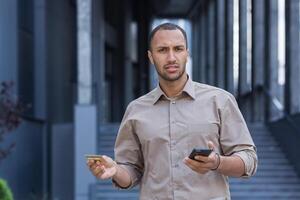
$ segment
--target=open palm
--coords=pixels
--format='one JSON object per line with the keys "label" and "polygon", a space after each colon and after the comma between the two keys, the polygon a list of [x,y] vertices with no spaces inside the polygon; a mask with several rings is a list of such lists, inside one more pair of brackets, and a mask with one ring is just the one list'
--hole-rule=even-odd
{"label": "open palm", "polygon": [[93,174],[95,176],[100,179],[107,179],[111,178],[116,174],[117,170],[116,164],[115,163],[111,158],[107,156],[103,156],[105,163],[101,163],[98,161],[89,160],[87,163],[88,166],[90,170]]}

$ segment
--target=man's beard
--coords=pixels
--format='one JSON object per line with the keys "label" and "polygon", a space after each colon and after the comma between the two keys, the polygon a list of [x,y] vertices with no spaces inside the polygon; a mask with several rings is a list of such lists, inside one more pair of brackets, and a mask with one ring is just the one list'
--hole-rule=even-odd
{"label": "man's beard", "polygon": [[[157,73],[158,73],[159,77],[161,77],[163,80],[168,81],[176,81],[180,79],[184,74],[186,67],[184,64],[182,71],[179,71],[179,74],[177,76],[173,77],[168,76],[168,75],[163,73],[157,69],[156,65],[155,65]],[[180,67],[179,68],[180,70]]]}

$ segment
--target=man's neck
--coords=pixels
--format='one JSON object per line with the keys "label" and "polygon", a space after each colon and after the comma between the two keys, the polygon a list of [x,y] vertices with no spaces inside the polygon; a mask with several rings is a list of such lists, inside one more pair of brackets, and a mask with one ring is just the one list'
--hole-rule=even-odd
{"label": "man's neck", "polygon": [[187,74],[184,74],[181,78],[175,81],[169,81],[161,80],[159,81],[161,89],[162,89],[167,96],[167,97],[172,98],[177,96],[180,95],[188,79],[188,78]]}

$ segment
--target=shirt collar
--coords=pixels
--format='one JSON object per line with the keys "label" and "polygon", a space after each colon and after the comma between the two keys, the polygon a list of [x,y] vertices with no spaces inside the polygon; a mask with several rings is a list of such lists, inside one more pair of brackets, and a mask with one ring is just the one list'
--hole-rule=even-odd
{"label": "shirt collar", "polygon": [[[192,99],[195,99],[195,93],[194,86],[193,82],[189,76],[188,75],[188,79],[182,91],[189,95]],[[153,105],[154,104],[162,97],[160,96],[165,96],[167,99],[167,95],[164,93],[159,84],[158,84],[154,91]]]}

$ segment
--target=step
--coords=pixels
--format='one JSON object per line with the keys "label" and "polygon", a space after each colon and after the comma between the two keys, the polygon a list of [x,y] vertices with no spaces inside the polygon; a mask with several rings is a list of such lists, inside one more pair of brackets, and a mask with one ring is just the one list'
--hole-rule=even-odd
{"label": "step", "polygon": [[264,185],[246,184],[240,184],[238,185],[234,185],[234,187],[231,187],[231,191],[245,191],[243,190],[252,191],[274,191],[272,190],[279,191],[300,191],[300,185],[294,184],[268,184]]}
{"label": "step", "polygon": [[298,197],[300,200],[300,191],[288,192],[277,191],[267,192],[262,191],[252,192],[253,191],[246,192],[242,191],[244,192],[232,192],[231,194],[234,196],[243,196],[245,197],[250,196],[253,198],[251,199],[256,199],[256,197],[280,197],[289,199],[287,198],[291,197]]}
{"label": "step", "polygon": [[[293,177],[297,176],[296,172],[292,170],[293,171],[287,170],[278,170],[278,173],[276,173],[276,177],[284,177],[286,178]],[[272,170],[273,171],[267,170],[268,171],[264,170],[265,171],[261,170],[258,170],[255,175],[255,177],[265,177],[265,178],[269,177],[273,177],[274,175],[274,171]]]}
{"label": "step", "polygon": [[284,157],[280,157],[276,158],[267,158],[259,160],[259,165],[270,164],[289,164],[289,161]]}
{"label": "step", "polygon": [[[245,200],[249,199],[262,200],[267,200],[286,199],[293,200],[300,199],[300,180],[296,173],[293,166],[291,165],[282,151],[278,143],[272,136],[266,127],[259,123],[249,125],[250,132],[257,147],[258,159],[259,157],[257,174],[249,179],[238,178],[229,178],[230,185],[230,189],[232,196],[232,200]],[[98,183],[95,184],[93,198],[99,200],[117,200],[121,199],[134,200],[138,200],[138,188],[129,191],[125,190],[117,190],[112,186],[111,182],[104,182]],[[100,153],[113,157],[113,150],[117,133],[118,132],[119,124],[109,125],[100,127],[100,132],[98,144],[98,149]]]}
{"label": "step", "polygon": [[284,177],[267,177],[269,178],[261,177],[253,177],[247,180],[248,181],[240,180],[231,180],[231,183],[242,184],[250,184],[254,183],[259,184],[275,184],[279,183],[283,184],[289,184],[293,183],[300,184],[300,182],[299,178],[295,176],[296,177],[290,177],[287,179]]}

